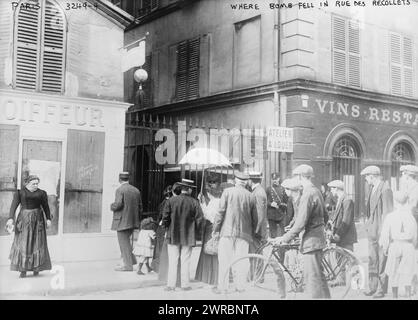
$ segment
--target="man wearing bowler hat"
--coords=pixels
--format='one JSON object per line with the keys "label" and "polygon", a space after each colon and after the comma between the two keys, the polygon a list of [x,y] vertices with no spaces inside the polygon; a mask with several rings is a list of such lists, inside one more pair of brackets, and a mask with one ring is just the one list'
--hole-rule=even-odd
{"label": "man wearing bowler hat", "polygon": [[191,196],[194,187],[195,189],[194,181],[185,179],[178,183],[181,189],[180,195],[170,198],[163,210],[162,224],[167,230],[168,272],[166,291],[174,291],[177,280],[178,259],[180,258],[181,289],[184,291],[191,290],[190,283],[190,264],[192,249],[196,244],[196,236],[200,231],[203,220],[203,213],[199,202]]}
{"label": "man wearing bowler hat", "polygon": [[[219,266],[218,281],[218,287],[213,289],[215,293],[221,293],[228,289],[225,282],[227,275],[227,269],[231,262],[235,259],[248,253],[250,244],[256,237],[256,230],[258,223],[256,200],[254,196],[245,188],[249,179],[249,175],[242,172],[235,172],[235,186],[225,189],[221,196],[219,208],[214,220],[213,229],[213,235],[220,231],[218,255]],[[244,261],[234,266],[234,280],[237,291],[242,291],[249,266],[248,262]]]}
{"label": "man wearing bowler hat", "polygon": [[119,179],[120,185],[116,191],[115,202],[111,204],[111,210],[114,212],[111,230],[116,230],[123,261],[123,266],[119,266],[114,270],[119,271],[133,271],[133,265],[136,264],[136,259],[132,252],[132,247],[130,239],[134,229],[139,228],[140,222],[140,217],[143,211],[140,191],[135,187],[129,184],[129,172],[123,172],[119,174]]}
{"label": "man wearing bowler hat", "polygon": [[303,231],[301,237],[300,252],[302,253],[304,278],[307,290],[313,299],[330,299],[330,294],[321,263],[323,254],[322,250],[326,247],[325,230],[325,224],[326,210],[323,198],[320,190],[315,187],[311,181],[314,175],[313,168],[308,165],[302,164],[294,169],[293,174],[303,187],[303,192],[299,204],[298,210],[294,224],[290,230],[282,237],[276,238],[275,242],[282,243],[287,243],[296,237]]}
{"label": "man wearing bowler hat", "polygon": [[387,291],[388,281],[387,277],[385,273],[386,257],[384,254],[383,249],[379,244],[379,240],[384,219],[393,209],[393,194],[388,183],[383,180],[381,173],[380,168],[372,165],[365,168],[361,173],[365,178],[369,186],[368,192],[366,196],[366,220],[365,224],[368,238],[369,256],[368,270],[369,274],[369,290],[363,293],[368,296],[372,296],[377,299],[383,298]]}

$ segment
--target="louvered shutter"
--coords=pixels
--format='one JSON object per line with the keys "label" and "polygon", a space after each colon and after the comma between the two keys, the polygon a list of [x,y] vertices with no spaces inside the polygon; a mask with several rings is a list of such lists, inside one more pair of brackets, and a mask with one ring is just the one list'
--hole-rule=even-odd
{"label": "louvered shutter", "polygon": [[195,39],[191,41],[190,40],[188,49],[189,55],[188,79],[188,99],[197,98],[199,95],[199,79],[200,71],[199,73],[200,67],[200,38]]}
{"label": "louvered shutter", "polygon": [[[18,10],[15,41],[15,68],[14,72],[15,84],[15,88],[21,89],[36,90],[38,79],[39,53],[41,21],[41,10],[30,10],[22,8]],[[32,3],[37,3],[37,1],[29,1]]]}
{"label": "louvered shutter", "polygon": [[150,4],[151,10],[154,10],[158,8],[159,4],[159,0],[150,0]]}
{"label": "louvered shutter", "polygon": [[333,17],[332,21],[333,25],[332,29],[333,31],[333,82],[339,84],[345,85],[347,76],[346,73],[346,24],[344,19],[337,17]]}
{"label": "louvered shutter", "polygon": [[358,23],[352,21],[348,21],[348,59],[349,57],[348,64],[348,85],[353,86],[359,87],[360,85],[361,72],[360,69],[360,31]]}
{"label": "louvered shutter", "polygon": [[176,86],[176,100],[183,100],[187,99],[187,69],[188,65],[187,56],[187,42],[183,42],[178,45],[177,50],[177,63]]}
{"label": "louvered shutter", "polygon": [[401,54],[401,39],[400,35],[396,34],[390,34],[390,56],[391,66],[390,70],[391,74],[391,85],[392,93],[398,95],[402,95],[402,77]]}
{"label": "louvered shutter", "polygon": [[403,69],[404,73],[403,77],[404,85],[404,92],[406,96],[412,97],[413,95],[413,89],[414,85],[413,76],[413,56],[412,52],[413,48],[411,39],[404,37],[403,40]]}
{"label": "louvered shutter", "polygon": [[43,31],[42,37],[43,43],[41,69],[41,90],[47,92],[52,92],[59,93],[63,91],[64,59],[64,40],[65,32],[64,17],[61,11],[59,11],[53,3],[47,0],[44,8]]}

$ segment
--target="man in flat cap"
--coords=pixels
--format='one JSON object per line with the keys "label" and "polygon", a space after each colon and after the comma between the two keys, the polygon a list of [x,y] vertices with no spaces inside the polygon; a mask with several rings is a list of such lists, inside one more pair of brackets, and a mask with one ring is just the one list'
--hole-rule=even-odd
{"label": "man in flat cap", "polygon": [[119,271],[133,271],[133,265],[136,264],[136,259],[132,252],[132,247],[130,239],[135,228],[139,228],[140,222],[140,217],[143,211],[141,196],[140,191],[135,187],[129,184],[129,172],[123,172],[119,174],[119,179],[120,185],[116,191],[115,200],[111,205],[111,210],[114,212],[111,230],[116,230],[123,261],[123,266],[119,266],[114,270]]}
{"label": "man in flat cap", "polygon": [[285,228],[285,232],[289,231],[293,225],[295,221],[296,214],[298,209],[303,187],[302,186],[298,179],[292,178],[288,178],[283,181],[281,185],[285,190],[287,197],[288,195],[287,214],[288,224]]}
{"label": "man in flat cap", "polygon": [[[248,253],[250,243],[257,237],[256,233],[256,229],[258,225],[258,219],[256,199],[246,188],[247,183],[249,179],[249,175],[242,172],[235,172],[235,186],[225,189],[222,194],[218,212],[214,219],[213,230],[213,235],[220,231],[220,236],[218,254],[219,267],[218,280],[218,286],[213,292],[220,293],[228,289],[225,282],[227,269],[231,262],[237,258]],[[234,280],[237,291],[242,291],[249,266],[247,262],[243,260],[243,263],[236,265],[234,272]]]}
{"label": "man in flat cap", "polygon": [[401,167],[401,172],[402,174],[400,184],[400,189],[405,191],[408,197],[408,204],[412,209],[412,213],[418,224],[418,166],[412,165],[406,165]]}
{"label": "man in flat cap", "polygon": [[386,256],[384,255],[383,248],[378,244],[384,219],[388,213],[392,212],[393,208],[393,193],[388,183],[383,180],[381,173],[380,168],[376,166],[369,166],[362,170],[361,175],[364,175],[369,187],[368,193],[366,195],[366,220],[365,224],[368,238],[369,254],[369,262],[368,266],[369,278],[369,290],[364,293],[368,296],[372,296],[377,299],[382,298],[387,293],[388,281],[386,274],[384,273],[386,262]]}
{"label": "man in flat cap", "polygon": [[191,290],[190,283],[190,264],[192,249],[196,244],[196,236],[201,230],[203,219],[203,213],[199,202],[191,196],[194,187],[195,189],[194,181],[185,179],[178,183],[181,189],[181,194],[173,197],[168,200],[163,210],[162,224],[167,230],[167,245],[169,266],[168,267],[168,275],[166,291],[174,291],[176,286],[178,269],[178,260],[180,256],[181,289],[184,291]]}
{"label": "man in flat cap", "polygon": [[279,173],[273,173],[271,177],[271,186],[267,188],[266,192],[267,194],[267,214],[269,229],[269,234],[271,238],[275,238],[284,234],[284,229],[288,222],[287,214],[287,210],[288,198],[283,187],[281,186]]}
{"label": "man in flat cap", "polygon": [[330,299],[330,294],[321,263],[323,255],[323,250],[326,246],[325,231],[325,220],[326,210],[323,198],[319,189],[315,187],[312,181],[314,174],[312,167],[308,165],[303,164],[294,169],[293,174],[303,187],[303,192],[300,201],[298,210],[294,224],[290,230],[281,238],[275,240],[280,243],[288,243],[302,232],[301,239],[300,251],[303,257],[304,277],[307,290],[313,299]]}

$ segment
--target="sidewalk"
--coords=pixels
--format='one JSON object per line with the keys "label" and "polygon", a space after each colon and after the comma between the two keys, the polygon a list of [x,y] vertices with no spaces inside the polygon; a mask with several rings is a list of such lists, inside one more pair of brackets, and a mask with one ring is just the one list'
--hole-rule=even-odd
{"label": "sidewalk", "polygon": [[[135,271],[131,272],[118,272],[113,270],[120,260],[108,260],[104,261],[82,262],[60,263],[53,263],[55,274],[50,271],[41,272],[38,277],[33,277],[30,271],[26,279],[19,279],[19,273],[10,271],[8,266],[0,266],[0,299],[13,299],[14,296],[20,298],[23,296],[67,296],[91,293],[102,291],[120,291],[132,289],[145,288],[165,285],[166,284],[158,280],[158,275],[155,273],[139,276]],[[355,254],[360,259],[363,264],[367,262],[367,239],[360,239],[355,246]],[[191,280],[194,276],[200,251],[200,247],[197,247],[193,250],[192,257]]]}

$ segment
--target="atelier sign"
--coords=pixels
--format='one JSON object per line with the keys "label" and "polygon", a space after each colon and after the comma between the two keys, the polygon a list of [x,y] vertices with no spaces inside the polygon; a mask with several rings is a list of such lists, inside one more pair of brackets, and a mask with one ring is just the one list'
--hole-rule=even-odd
{"label": "atelier sign", "polygon": [[284,127],[267,127],[267,151],[280,152],[293,152],[293,129]]}
{"label": "atelier sign", "polygon": [[102,109],[88,106],[81,106],[70,103],[63,103],[48,101],[33,101],[33,100],[8,97],[0,99],[0,120],[11,121],[15,122],[17,121],[21,122],[68,125],[84,127],[88,126],[93,127],[104,127],[102,120],[103,116]]}

